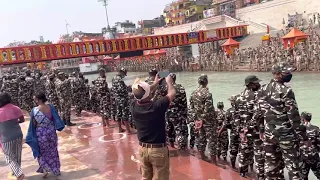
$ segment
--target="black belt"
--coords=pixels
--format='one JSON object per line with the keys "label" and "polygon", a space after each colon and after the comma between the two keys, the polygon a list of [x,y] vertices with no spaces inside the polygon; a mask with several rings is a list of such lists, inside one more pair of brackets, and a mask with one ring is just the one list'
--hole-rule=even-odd
{"label": "black belt", "polygon": [[162,148],[168,146],[164,143],[156,144],[145,143],[139,142],[139,145],[146,148]]}

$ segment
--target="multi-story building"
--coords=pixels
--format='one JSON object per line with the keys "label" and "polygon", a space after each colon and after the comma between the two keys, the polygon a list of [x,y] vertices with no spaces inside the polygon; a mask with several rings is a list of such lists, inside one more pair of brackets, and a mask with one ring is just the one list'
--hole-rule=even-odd
{"label": "multi-story building", "polygon": [[174,2],[173,2],[165,7],[164,11],[165,21],[168,26],[177,25],[186,23],[199,20],[203,18],[203,10],[205,10],[209,8],[211,3],[211,0],[179,0]]}
{"label": "multi-story building", "polygon": [[203,11],[204,11],[210,8],[210,4],[204,1],[195,1],[193,5],[190,5],[186,11],[185,12],[185,19],[186,23],[192,22],[200,20],[204,18],[203,15]]}
{"label": "multi-story building", "polygon": [[236,6],[237,3],[247,1],[247,0],[228,0],[214,0],[212,4],[213,10],[213,16],[222,15],[227,15],[233,17],[235,17],[236,8],[239,6]]}
{"label": "multi-story building", "polygon": [[140,25],[139,31],[140,29],[140,33],[145,34],[153,34],[154,30],[154,28],[158,27],[162,27],[166,25],[164,16],[160,15],[162,16],[155,18],[152,20],[142,20],[137,23]]}
{"label": "multi-story building", "polygon": [[127,21],[123,22],[117,22],[115,25],[115,26],[117,33],[135,33],[136,31],[136,24],[133,24],[135,23],[129,21],[128,19]]}

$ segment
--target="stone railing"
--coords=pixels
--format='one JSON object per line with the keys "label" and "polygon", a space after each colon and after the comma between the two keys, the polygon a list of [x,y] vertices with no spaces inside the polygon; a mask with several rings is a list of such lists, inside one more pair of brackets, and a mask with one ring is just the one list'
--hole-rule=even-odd
{"label": "stone railing", "polygon": [[253,5],[248,7],[240,8],[242,9],[237,9],[236,12],[237,16],[239,14],[244,14],[249,12],[256,11],[262,9],[270,8],[281,5],[294,2],[297,0],[273,0],[268,2],[257,4],[258,5]]}
{"label": "stone railing", "polygon": [[235,25],[239,25],[246,24],[246,22],[241,20],[238,20],[229,16],[225,15],[222,15],[225,22],[226,21],[227,21]]}
{"label": "stone railing", "polygon": [[262,31],[267,31],[267,25],[254,22],[250,20],[245,22],[250,26],[252,26]]}
{"label": "stone railing", "polygon": [[196,31],[202,30],[205,25],[210,24],[217,23],[223,21],[223,17],[221,16],[215,16],[213,17],[207,18],[202,20],[185,24],[173,26],[171,27],[164,27],[156,28],[154,29],[154,33],[155,35],[166,34],[174,33],[177,31],[181,32]]}

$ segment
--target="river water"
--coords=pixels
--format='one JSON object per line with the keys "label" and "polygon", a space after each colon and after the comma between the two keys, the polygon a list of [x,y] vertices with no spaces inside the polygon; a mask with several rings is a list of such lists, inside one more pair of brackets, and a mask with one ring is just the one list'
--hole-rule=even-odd
{"label": "river water", "polygon": [[[208,86],[210,91],[213,95],[214,104],[216,105],[218,101],[223,101],[225,105],[226,109],[230,107],[230,102],[229,104],[228,98],[232,95],[238,94],[245,89],[244,84],[244,79],[249,75],[255,75],[262,80],[262,84],[268,83],[272,79],[272,74],[269,72],[182,72],[177,74],[177,83],[181,84],[185,87],[187,94],[188,100],[193,90],[194,91],[198,85],[197,80],[200,74],[207,74],[208,76],[209,82]],[[292,80],[288,85],[291,86],[295,94],[299,109],[300,112],[305,111],[312,113],[312,123],[320,127],[320,109],[316,106],[320,101],[320,92],[319,94],[320,86],[320,74],[316,73],[294,73]],[[132,84],[134,80],[137,76],[145,75],[147,78],[147,73],[128,72],[128,76],[125,81],[126,81],[127,85]],[[111,86],[111,80],[115,73],[107,73],[107,81],[109,82],[109,86]],[[90,81],[96,79],[98,75],[94,74],[95,75],[88,75],[87,77]],[[316,179],[313,175],[313,173],[309,174],[310,179]]]}

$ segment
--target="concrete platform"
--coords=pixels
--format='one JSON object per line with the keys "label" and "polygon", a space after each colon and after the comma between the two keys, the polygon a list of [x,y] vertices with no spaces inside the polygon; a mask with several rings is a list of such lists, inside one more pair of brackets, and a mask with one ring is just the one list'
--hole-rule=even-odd
{"label": "concrete platform", "polygon": [[[59,151],[61,163],[61,168],[62,174],[59,179],[64,180],[80,179],[87,180],[136,180],[141,179],[139,168],[139,158],[137,154],[138,141],[136,135],[127,135],[124,133],[118,133],[116,128],[102,128],[99,117],[91,113],[83,112],[82,117],[78,118],[73,116],[73,121],[80,126],[68,127],[62,132],[58,132],[59,140]],[[229,169],[223,169],[201,160],[189,154],[182,155],[175,149],[170,148],[171,159],[170,163],[171,169],[170,179],[177,180],[239,180],[243,179],[236,173]],[[37,173],[38,163],[32,156],[32,150],[24,143],[23,148],[22,166],[27,180],[34,180],[42,179],[42,175]],[[5,164],[4,156],[0,153],[0,180],[16,178],[10,176],[10,170]],[[25,136],[29,122],[27,122],[21,125]],[[57,178],[50,174],[46,179],[57,179]]]}

